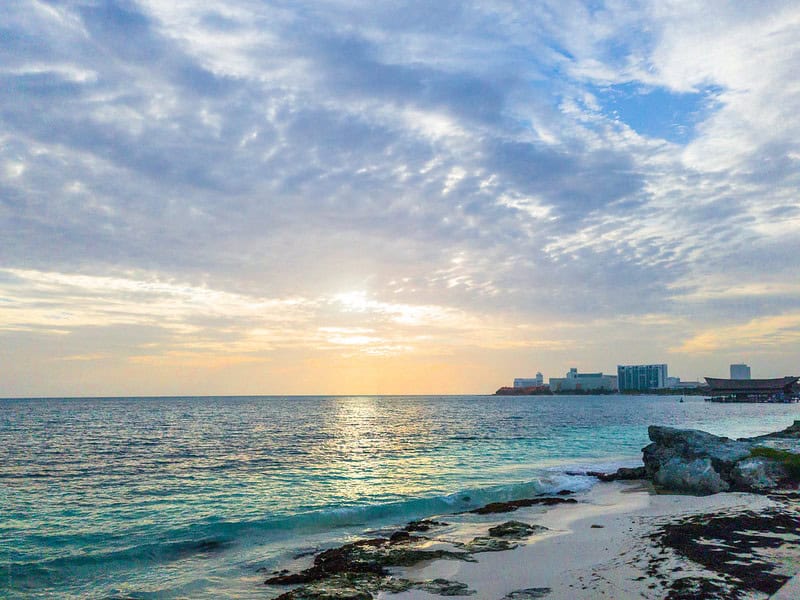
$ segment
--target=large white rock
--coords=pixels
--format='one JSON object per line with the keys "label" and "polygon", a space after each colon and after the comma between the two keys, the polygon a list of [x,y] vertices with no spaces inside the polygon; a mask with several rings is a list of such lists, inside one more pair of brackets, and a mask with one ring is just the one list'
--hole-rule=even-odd
{"label": "large white rock", "polygon": [[654,477],[654,482],[667,489],[701,495],[707,495],[729,490],[730,486],[713,467],[710,458],[699,458],[688,461],[678,457],[670,459],[659,468]]}

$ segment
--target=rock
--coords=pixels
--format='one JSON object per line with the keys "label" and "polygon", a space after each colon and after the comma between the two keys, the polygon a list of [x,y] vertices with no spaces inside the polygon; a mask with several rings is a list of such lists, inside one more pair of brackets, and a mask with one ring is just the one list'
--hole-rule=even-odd
{"label": "rock", "polygon": [[546,531],[548,528],[538,525],[531,525],[517,521],[507,521],[488,530],[489,536],[493,537],[521,539],[542,531]]}
{"label": "rock", "polygon": [[[340,574],[325,580],[300,587],[280,595],[274,600],[372,600],[374,597],[371,591],[379,588],[380,578],[374,575],[361,575]],[[408,590],[408,585],[403,588]]]}
{"label": "rock", "polygon": [[410,521],[404,528],[405,531],[410,532],[424,532],[429,530],[433,527],[443,526],[447,526],[448,523],[425,519]]}
{"label": "rock", "polygon": [[676,457],[688,461],[700,458],[709,458],[715,471],[722,475],[729,473],[736,461],[748,457],[754,443],[747,441],[738,441],[697,430],[684,430],[667,427],[655,426],[649,426],[648,431],[652,443],[643,449],[643,458],[648,476],[653,477],[663,464]]}
{"label": "rock", "polygon": [[667,489],[701,495],[707,495],[729,490],[730,486],[714,468],[710,458],[699,458],[688,461],[681,457],[673,457],[660,466],[653,479],[655,483]]}
{"label": "rock", "polygon": [[586,475],[596,477],[602,481],[607,482],[619,480],[636,480],[645,479],[647,475],[646,467],[642,466],[642,467],[631,468],[621,467],[614,473],[605,473],[593,471],[588,471]]}
{"label": "rock", "polygon": [[795,420],[793,424],[782,431],[770,433],[765,435],[759,436],[752,438],[740,438],[741,441],[756,440],[775,438],[781,438],[785,439],[787,438],[800,439],[800,420]]}
{"label": "rock", "polygon": [[495,552],[511,550],[519,546],[518,543],[504,539],[500,539],[493,537],[487,537],[479,536],[462,546],[467,552],[472,553]]}
{"label": "rock", "polygon": [[441,550],[424,550],[393,544],[385,538],[374,538],[346,544],[337,548],[326,550],[316,556],[312,566],[297,573],[283,574],[271,577],[264,583],[274,585],[305,584],[328,579],[335,576],[346,575],[352,576],[361,575],[374,575],[383,576],[387,575],[386,566],[410,566],[419,562],[441,558],[469,559],[467,555]]}
{"label": "rock", "polygon": [[793,425],[783,431],[752,438],[730,439],[695,430],[683,430],[666,427],[651,426],[648,430],[652,443],[643,449],[643,458],[647,475],[657,484],[669,490],[699,494],[710,494],[731,489],[762,492],[793,485],[800,480],[800,421],[796,421]]}
{"label": "rock", "polygon": [[742,460],[736,463],[731,473],[731,479],[734,486],[739,489],[757,491],[773,490],[777,488],[781,483],[789,478],[789,474],[783,464],[768,458],[755,457]]}
{"label": "rock", "polygon": [[430,593],[443,596],[466,596],[475,594],[476,592],[463,583],[437,578],[437,579],[420,582],[416,582],[412,584],[415,589],[421,589]]}
{"label": "rock", "polygon": [[396,531],[390,536],[389,541],[393,544],[411,541],[412,537],[407,531]]}
{"label": "rock", "polygon": [[551,588],[545,587],[539,588],[530,588],[514,591],[505,596],[502,600],[537,600],[546,597],[551,592]]}
{"label": "rock", "polygon": [[[649,426],[648,431],[652,443],[643,449],[643,459],[647,476],[656,483],[668,489],[693,493],[707,494],[730,489],[731,472],[736,462],[749,456],[755,443],[748,441],[737,441],[696,430],[686,430],[657,426]],[[666,468],[667,472],[659,473]]]}
{"label": "rock", "polygon": [[387,576],[383,577],[367,574],[356,574],[347,573],[336,575],[324,580],[302,586],[280,595],[275,600],[372,600],[377,592],[385,591],[394,594],[414,589],[419,589],[434,594],[444,596],[466,596],[476,594],[465,583],[443,579],[439,579],[420,581],[411,581],[406,579]]}
{"label": "rock", "polygon": [[522,499],[505,502],[498,502],[490,503],[482,507],[468,512],[479,514],[492,514],[497,513],[512,512],[521,507],[528,507],[536,505],[551,506],[559,504],[572,503],[578,503],[574,498],[550,497],[543,497],[539,498]]}

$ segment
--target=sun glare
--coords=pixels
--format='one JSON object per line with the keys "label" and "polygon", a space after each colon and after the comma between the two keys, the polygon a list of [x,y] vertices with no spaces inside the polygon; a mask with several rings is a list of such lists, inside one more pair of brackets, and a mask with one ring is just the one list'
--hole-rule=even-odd
{"label": "sun glare", "polygon": [[367,297],[367,293],[363,291],[350,291],[352,292],[341,293],[334,296],[334,300],[341,305],[342,309],[346,311],[359,312],[365,312],[375,303]]}

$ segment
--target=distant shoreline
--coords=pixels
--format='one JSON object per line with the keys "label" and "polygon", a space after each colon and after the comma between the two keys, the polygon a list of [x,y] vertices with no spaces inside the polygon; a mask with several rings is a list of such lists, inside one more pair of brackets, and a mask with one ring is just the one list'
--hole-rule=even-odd
{"label": "distant shoreline", "polygon": [[540,396],[561,395],[565,396],[584,395],[590,396],[603,395],[611,396],[615,395],[626,396],[708,396],[710,391],[706,388],[688,388],[684,390],[668,389],[659,389],[643,391],[633,390],[620,391],[602,390],[576,390],[564,391],[566,390],[555,391],[548,389],[539,389],[533,390],[529,388],[500,387],[494,394],[496,396]]}

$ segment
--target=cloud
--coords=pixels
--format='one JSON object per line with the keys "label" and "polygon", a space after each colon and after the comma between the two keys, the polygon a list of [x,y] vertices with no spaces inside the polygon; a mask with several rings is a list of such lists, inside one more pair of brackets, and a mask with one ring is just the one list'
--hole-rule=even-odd
{"label": "cloud", "polygon": [[750,351],[754,348],[758,348],[760,352],[774,351],[779,352],[790,346],[795,345],[800,341],[800,313],[785,314],[761,317],[740,325],[712,329],[700,332],[672,351],[693,354],[711,353],[723,349],[727,351]]}
{"label": "cloud", "polygon": [[[231,357],[292,347],[370,349],[383,356],[457,352],[457,344],[497,348],[561,348],[575,340],[563,323],[592,320],[594,335],[605,335],[595,321],[620,322],[643,338],[653,333],[652,314],[667,315],[692,340],[710,324],[736,327],[793,310],[800,296],[788,283],[798,277],[800,159],[797,85],[800,10],[791,1],[742,6],[723,2],[540,2],[369,4],[344,0],[292,4],[239,0],[220,2],[9,2],[0,38],[0,162],[0,260],[8,302],[0,306],[5,331],[76,331],[80,328],[143,328],[174,361],[229,345]],[[357,290],[368,310],[347,313],[335,299]],[[517,328],[553,323],[553,330],[526,337]],[[97,356],[89,338],[71,356]],[[657,339],[661,352],[677,347],[671,339]],[[325,333],[329,327],[351,328],[357,333]],[[421,337],[415,327],[433,328],[432,338]],[[768,343],[753,335],[754,348]]]}

